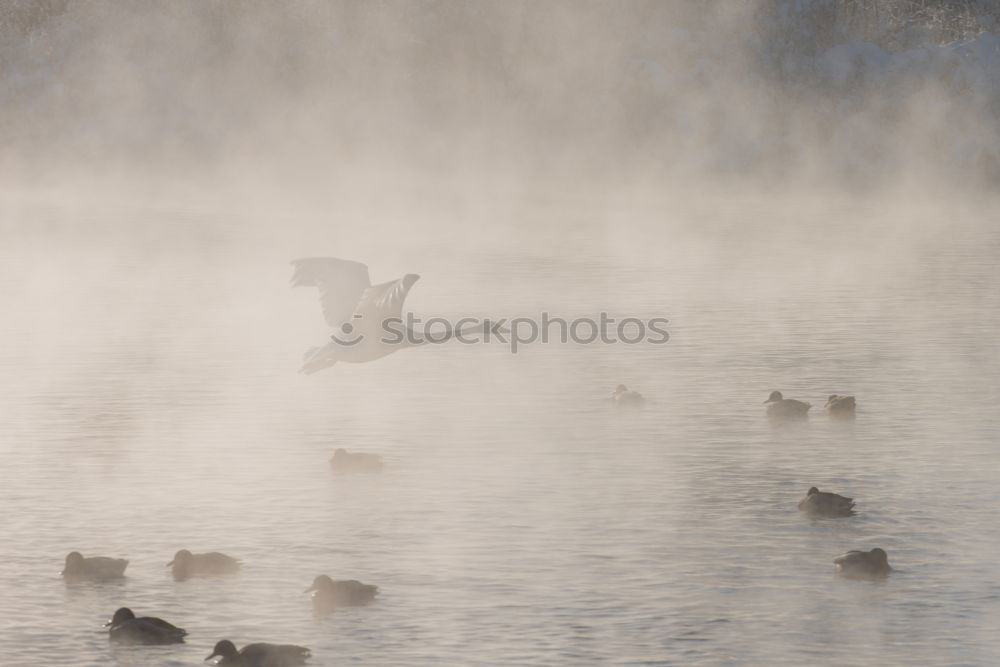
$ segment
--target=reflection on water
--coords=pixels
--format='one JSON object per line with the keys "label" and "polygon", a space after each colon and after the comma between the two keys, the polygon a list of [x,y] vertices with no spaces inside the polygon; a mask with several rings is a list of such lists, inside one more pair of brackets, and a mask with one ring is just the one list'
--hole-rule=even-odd
{"label": "reflection on water", "polygon": [[[442,254],[447,238],[432,236],[389,251],[342,235],[336,247],[298,246],[298,230],[278,226],[241,234],[239,217],[198,219],[194,213],[158,213],[142,225],[118,211],[97,215],[85,234],[70,213],[50,213],[47,225],[4,231],[5,284],[16,286],[5,307],[0,430],[3,459],[0,611],[7,664],[196,664],[218,640],[291,642],[311,647],[317,664],[553,664],[559,662],[986,663],[1000,651],[997,540],[988,530],[997,509],[997,299],[994,262],[1000,236],[973,224],[889,258],[879,248],[795,232],[779,246],[745,230],[731,212],[718,211],[712,234],[656,235],[657,219],[612,231],[582,215],[563,243],[540,243],[529,225],[534,211],[489,242]],[[314,294],[288,288],[288,259],[305,254],[345,254],[338,248],[357,248],[377,283],[401,266],[424,274],[407,305],[423,314],[587,314],[604,309],[641,317],[668,316],[671,342],[663,346],[531,346],[512,356],[500,345],[411,349],[366,366],[344,365],[310,377],[295,374],[301,353],[325,335]],[[100,626],[119,605],[168,619],[191,633],[183,647],[110,647]],[[320,573],[379,585],[378,602],[316,619],[304,589]],[[230,553],[245,563],[236,577],[175,582],[165,565],[179,548]],[[66,552],[130,558],[126,580],[102,585],[66,585],[57,577]],[[836,579],[831,558],[849,549],[885,547],[896,570],[884,584]],[[812,484],[856,498],[859,514],[848,520],[807,520],[795,505]],[[809,423],[770,426],[761,403],[773,388],[816,405]],[[382,453],[386,466],[380,475],[333,475],[327,461],[337,447]],[[854,393],[859,403],[856,423],[832,423],[818,410],[829,393]],[[606,397],[620,381],[647,396],[643,411],[613,411]]]}

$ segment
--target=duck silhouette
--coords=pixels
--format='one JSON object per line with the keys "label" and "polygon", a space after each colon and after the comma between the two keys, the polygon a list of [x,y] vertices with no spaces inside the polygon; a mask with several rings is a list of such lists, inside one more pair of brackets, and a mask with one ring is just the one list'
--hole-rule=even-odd
{"label": "duck silhouette", "polygon": [[839,395],[833,394],[829,396],[824,408],[831,417],[849,419],[855,417],[856,400],[854,396]]}
{"label": "duck silhouette", "polygon": [[878,578],[887,576],[891,570],[888,561],[887,554],[882,548],[874,548],[868,552],[853,550],[837,557],[833,560],[839,574],[851,578]]}
{"label": "duck silhouette", "polygon": [[853,507],[855,506],[853,499],[830,492],[823,492],[812,486],[807,492],[807,496],[799,502],[798,509],[805,512],[814,517],[840,518],[854,515]]}
{"label": "duck silhouette", "polygon": [[618,384],[612,395],[612,400],[616,406],[639,406],[643,404],[645,400],[641,393],[631,390],[624,384]]}
{"label": "duck silhouette", "polygon": [[338,448],[330,460],[330,465],[333,470],[337,472],[380,472],[383,468],[383,464],[382,457],[376,454],[360,452],[348,452],[346,449]]}
{"label": "duck silhouette", "polygon": [[106,581],[123,578],[129,561],[125,559],[95,556],[85,558],[81,553],[73,551],[66,556],[63,570],[60,574],[69,582],[94,581]]}
{"label": "duck silhouette", "polygon": [[238,559],[219,552],[212,552],[195,554],[187,549],[177,551],[172,561],[168,562],[166,567],[171,567],[173,575],[177,580],[183,580],[195,576],[207,576],[232,574],[240,570],[241,564]]}
{"label": "duck silhouette", "polygon": [[768,417],[778,420],[793,420],[806,419],[811,404],[793,399],[785,399],[780,391],[772,391],[768,399],[763,403],[767,405],[767,413]]}
{"label": "duck silhouette", "polygon": [[183,643],[187,631],[157,617],[136,617],[131,609],[124,607],[118,609],[113,616],[105,625],[109,630],[109,639],[118,643],[139,644],[164,644]]}
{"label": "duck silhouette", "polygon": [[307,593],[312,592],[314,608],[318,612],[325,613],[340,607],[353,606],[364,606],[373,602],[378,591],[378,587],[355,580],[334,580],[326,575],[320,575],[314,578],[313,584],[303,592]]}
{"label": "duck silhouette", "polygon": [[305,664],[311,654],[309,649],[301,646],[286,644],[256,643],[249,644],[239,649],[230,641],[225,639],[216,643],[212,653],[204,661],[208,661],[218,657],[216,664],[222,667],[297,667]]}

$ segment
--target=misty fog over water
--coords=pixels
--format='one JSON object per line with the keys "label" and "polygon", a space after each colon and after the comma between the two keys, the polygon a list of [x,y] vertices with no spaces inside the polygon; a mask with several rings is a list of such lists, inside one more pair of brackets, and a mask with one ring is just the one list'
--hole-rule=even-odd
{"label": "misty fog over water", "polygon": [[[3,665],[200,665],[216,641],[293,643],[311,648],[311,664],[990,664],[1000,649],[1000,566],[996,563],[998,350],[1000,7],[990,2],[446,2],[139,2],[19,0],[0,8],[0,431],[0,619]],[[301,375],[303,353],[330,337],[315,287],[291,287],[292,259],[333,257],[365,263],[373,285],[419,273],[403,309],[422,318],[623,317],[669,319],[666,344],[474,344],[451,341]],[[182,645],[120,647],[101,626],[120,606],[168,620],[189,632]],[[305,589],[319,573],[379,586],[375,603],[316,616]],[[237,575],[175,581],[165,564],[182,548],[230,553],[243,561]],[[63,559],[73,552],[130,559],[123,580],[64,583]],[[850,549],[885,548],[894,571],[877,581],[838,578],[832,559]],[[855,517],[809,520],[795,507],[811,485],[855,498]],[[773,423],[761,403],[773,389],[813,405],[807,422]],[[382,455],[381,473],[335,474],[327,463],[336,448]],[[821,409],[830,393],[857,397],[857,419],[837,422]],[[622,382],[646,397],[642,409],[616,409],[610,394]]]}

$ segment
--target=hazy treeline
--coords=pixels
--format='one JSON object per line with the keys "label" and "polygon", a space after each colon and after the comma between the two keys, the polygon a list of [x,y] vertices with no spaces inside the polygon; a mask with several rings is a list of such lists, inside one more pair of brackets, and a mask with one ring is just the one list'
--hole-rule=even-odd
{"label": "hazy treeline", "polygon": [[8,172],[72,164],[126,169],[259,164],[278,170],[384,163],[443,173],[485,166],[523,171],[613,174],[619,178],[653,174],[817,178],[869,183],[893,180],[903,174],[981,180],[998,179],[1000,79],[997,2],[980,0],[776,0],[666,3],[653,0],[451,1],[358,0],[275,3],[268,0],[135,0],[16,0],[0,5],[1,168]]}
{"label": "hazy treeline", "polygon": [[940,44],[972,39],[984,31],[996,32],[1000,24],[1000,4],[992,0],[808,0],[796,2],[785,0],[768,0],[760,5],[760,25],[765,31],[770,26],[781,26],[774,19],[780,16],[791,17],[815,37],[814,47],[818,49],[828,48],[842,42],[856,39],[873,42],[885,48],[900,49],[918,47],[929,43]]}

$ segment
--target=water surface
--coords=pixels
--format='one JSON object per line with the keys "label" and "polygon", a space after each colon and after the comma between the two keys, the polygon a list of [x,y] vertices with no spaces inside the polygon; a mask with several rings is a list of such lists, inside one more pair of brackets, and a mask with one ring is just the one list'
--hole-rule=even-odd
{"label": "water surface", "polygon": [[[703,206],[697,211],[620,210],[567,201],[519,202],[491,215],[487,207],[415,230],[404,217],[378,219],[361,228],[325,220],[274,219],[188,207],[64,206],[23,200],[5,206],[0,276],[6,286],[0,355],[0,451],[2,455],[0,573],[4,665],[199,665],[216,640],[297,642],[313,649],[315,664],[945,664],[986,664],[1000,652],[1000,569],[993,525],[999,504],[996,267],[1000,236],[975,215],[957,216],[946,231],[869,208],[831,203],[821,213],[793,216],[759,201],[748,207]],[[296,374],[301,353],[326,335],[313,291],[288,287],[292,257],[330,254],[367,262],[376,282],[420,272],[408,303],[419,315],[533,315],[545,309],[568,318],[607,311],[637,317],[669,317],[671,341],[663,346],[530,346],[513,356],[502,344],[411,349],[368,365],[342,365],[310,377]],[[182,647],[110,647],[100,626],[119,605],[168,619],[191,633]],[[773,388],[820,406],[828,393],[854,393],[860,407],[855,424],[832,423],[816,408],[809,423],[775,429],[764,420],[761,402]],[[378,603],[315,619],[303,590],[319,572],[380,585]],[[226,551],[246,563],[237,577],[174,582],[165,566],[178,548]],[[130,558],[127,579],[116,584],[67,586],[58,577],[66,551]],[[836,579],[830,559],[847,549],[885,547],[896,571],[882,584]],[[860,513],[850,520],[808,521],[794,507],[812,484],[855,497]],[[381,476],[334,476],[326,462],[336,447],[382,453],[388,466]],[[648,404],[640,413],[613,411],[605,398],[619,381],[646,393]]]}

